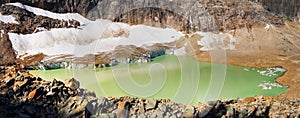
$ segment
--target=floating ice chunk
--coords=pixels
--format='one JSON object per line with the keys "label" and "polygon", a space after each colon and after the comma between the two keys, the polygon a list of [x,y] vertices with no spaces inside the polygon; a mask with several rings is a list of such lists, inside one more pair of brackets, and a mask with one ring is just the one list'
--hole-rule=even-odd
{"label": "floating ice chunk", "polygon": [[272,88],[272,86],[269,86],[268,89],[271,90]]}
{"label": "floating ice chunk", "polygon": [[244,68],[245,71],[251,71],[247,68]]}
{"label": "floating ice chunk", "polygon": [[279,72],[285,72],[286,70],[284,68],[276,67],[275,70]]}
{"label": "floating ice chunk", "polygon": [[262,89],[264,90],[268,90],[268,87],[267,86],[263,86]]}

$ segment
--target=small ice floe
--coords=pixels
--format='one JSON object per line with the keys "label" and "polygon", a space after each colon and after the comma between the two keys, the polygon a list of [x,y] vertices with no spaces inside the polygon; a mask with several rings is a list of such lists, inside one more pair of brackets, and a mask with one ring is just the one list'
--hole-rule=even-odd
{"label": "small ice floe", "polygon": [[269,86],[268,89],[271,90],[272,88],[272,86]]}
{"label": "small ice floe", "polygon": [[265,86],[264,85],[262,89],[264,90],[268,90],[269,89]]}
{"label": "small ice floe", "polygon": [[277,87],[278,88],[282,88],[283,86],[277,83],[273,82],[273,83],[269,81],[268,82],[264,82],[259,84],[258,87],[262,88],[264,90],[272,90],[272,88]]}
{"label": "small ice floe", "polygon": [[244,68],[245,71],[251,71],[247,68]]}
{"label": "small ice floe", "polygon": [[276,67],[272,68],[268,68],[265,70],[257,70],[257,72],[261,75],[269,77],[276,76],[278,76],[279,73],[282,73],[286,71],[285,69],[279,67]]}
{"label": "small ice floe", "polygon": [[284,68],[276,67],[274,69],[279,72],[285,72],[286,70]]}
{"label": "small ice floe", "polygon": [[269,30],[270,29],[270,25],[268,24],[267,23],[264,29]]}

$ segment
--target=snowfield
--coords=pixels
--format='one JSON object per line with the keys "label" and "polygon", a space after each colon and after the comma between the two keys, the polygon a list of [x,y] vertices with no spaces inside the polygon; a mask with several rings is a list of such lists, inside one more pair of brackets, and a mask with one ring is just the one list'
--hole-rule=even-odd
{"label": "snowfield", "polygon": [[[22,35],[24,34],[9,33],[10,41],[11,39],[13,47],[18,53],[18,55],[32,55],[42,53],[50,56],[66,54],[67,55],[73,55],[76,57],[81,57],[90,54],[96,54],[102,52],[108,52],[113,50],[120,45],[134,45],[138,47],[149,46],[158,43],[167,43],[175,41],[184,35],[183,33],[169,28],[164,29],[141,25],[130,26],[130,25],[123,23],[118,23],[102,19],[91,21],[76,13],[67,13],[63,14],[55,13],[38,8],[31,7],[20,3],[8,3],[8,5],[13,5],[25,9],[34,13],[37,15],[41,15],[55,19],[66,20],[75,20],[79,21],[81,25],[79,29],[71,28],[56,28],[49,30],[43,30],[37,33]],[[236,42],[232,35],[223,33],[217,34],[209,32],[196,32],[204,38],[198,40],[198,45],[204,46],[199,50],[207,51],[221,48],[224,49],[235,49],[234,45]],[[185,48],[183,47],[174,51],[175,55],[185,55]],[[0,20],[3,18],[11,19],[6,21],[14,22],[14,18],[9,16],[0,16]]]}
{"label": "snowfield", "polygon": [[31,55],[39,53],[43,53],[47,55],[51,55],[70,54],[79,57],[89,54],[96,54],[100,52],[106,52],[114,50],[116,46],[123,45],[134,45],[140,47],[157,43],[165,43],[172,42],[178,39],[184,35],[183,33],[179,32],[174,29],[164,29],[141,25],[131,26],[127,24],[123,23],[117,23],[107,20],[99,19],[94,21],[88,20],[78,14],[66,13],[68,14],[60,14],[54,13],[37,8],[32,7],[18,3],[9,3],[10,5],[14,5],[28,10],[38,15],[46,16],[52,18],[64,20],[76,20],[83,24],[79,29],[71,28],[55,28],[48,31],[44,31],[36,33],[23,35],[24,34],[9,33],[10,40],[12,41],[13,47],[18,53],[18,55],[22,55],[27,54]]}
{"label": "snowfield", "polygon": [[224,50],[235,50],[235,44],[237,44],[237,41],[231,34],[227,33],[221,33],[217,34],[210,32],[198,32],[196,33],[204,37],[202,39],[198,41],[198,45],[202,46],[203,47],[199,49],[202,51],[219,50],[219,49]]}
{"label": "snowfield", "polygon": [[13,16],[9,15],[2,15],[0,12],[0,21],[4,22],[5,23],[10,23],[19,24]]}

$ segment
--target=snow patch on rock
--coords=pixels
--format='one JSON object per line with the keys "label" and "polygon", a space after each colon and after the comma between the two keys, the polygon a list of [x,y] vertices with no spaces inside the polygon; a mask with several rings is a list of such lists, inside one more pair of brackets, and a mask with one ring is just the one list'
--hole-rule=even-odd
{"label": "snow patch on rock", "polygon": [[26,5],[16,2],[18,3],[7,3],[7,5],[11,5],[16,6],[34,13],[34,14],[43,16],[55,19],[64,20],[68,21],[69,20],[74,20],[78,21],[82,24],[84,24],[88,22],[89,22],[89,20],[77,13],[66,13],[62,14],[58,13],[54,13],[49,11],[38,8],[33,7]]}
{"label": "snow patch on rock", "polygon": [[0,21],[4,22],[5,23],[10,23],[19,24],[13,16],[9,15],[2,15],[0,12]]}
{"label": "snow patch on rock", "polygon": [[235,38],[230,34],[226,33],[218,33],[218,34],[210,32],[197,32],[197,34],[201,35],[203,38],[198,41],[198,45],[202,46],[203,47],[199,49],[202,51],[219,50],[235,50],[235,44],[237,44],[237,42]]}
{"label": "snow patch on rock", "polygon": [[73,55],[79,57],[89,54],[96,54],[100,52],[106,52],[114,50],[116,46],[123,45],[134,45],[138,47],[142,47],[146,45],[152,45],[158,43],[167,43],[172,42],[178,39],[183,36],[183,33],[169,28],[164,29],[141,25],[131,26],[127,24],[123,23],[118,23],[107,20],[100,19],[93,21],[86,19],[82,16],[78,14],[74,14],[70,13],[62,14],[55,13],[38,8],[31,7],[20,3],[7,3],[10,5],[14,5],[32,12],[36,14],[56,19],[65,20],[76,20],[82,23],[80,28],[56,28],[48,30],[38,29],[42,31],[31,34],[23,34],[9,33],[9,36],[12,43],[14,49],[21,55],[27,54],[32,55],[40,53],[43,53],[50,56],[55,55],[68,54]]}

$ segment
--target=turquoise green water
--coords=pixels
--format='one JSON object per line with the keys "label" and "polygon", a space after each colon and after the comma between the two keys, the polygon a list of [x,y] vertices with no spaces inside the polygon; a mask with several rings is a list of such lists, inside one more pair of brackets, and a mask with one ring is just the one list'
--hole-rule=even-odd
{"label": "turquoise green water", "polygon": [[66,69],[48,70],[37,70],[31,71],[31,73],[50,81],[54,79],[62,80],[73,77],[80,81],[81,87],[94,91],[99,96],[111,96],[115,97],[122,96],[128,96],[154,98],[169,98],[177,102],[186,103],[192,103],[201,102],[209,100],[222,99],[229,99],[242,98],[257,95],[272,96],[281,94],[285,92],[287,87],[286,86],[282,86],[274,82],[275,78],[283,74],[283,72],[270,69],[259,69],[230,65],[205,63],[203,62],[198,62],[191,58],[184,56],[179,56],[166,55],[155,58],[153,62],[147,63],[136,63],[119,65],[114,67],[108,68],[84,69],[80,69],[70,70]]}

